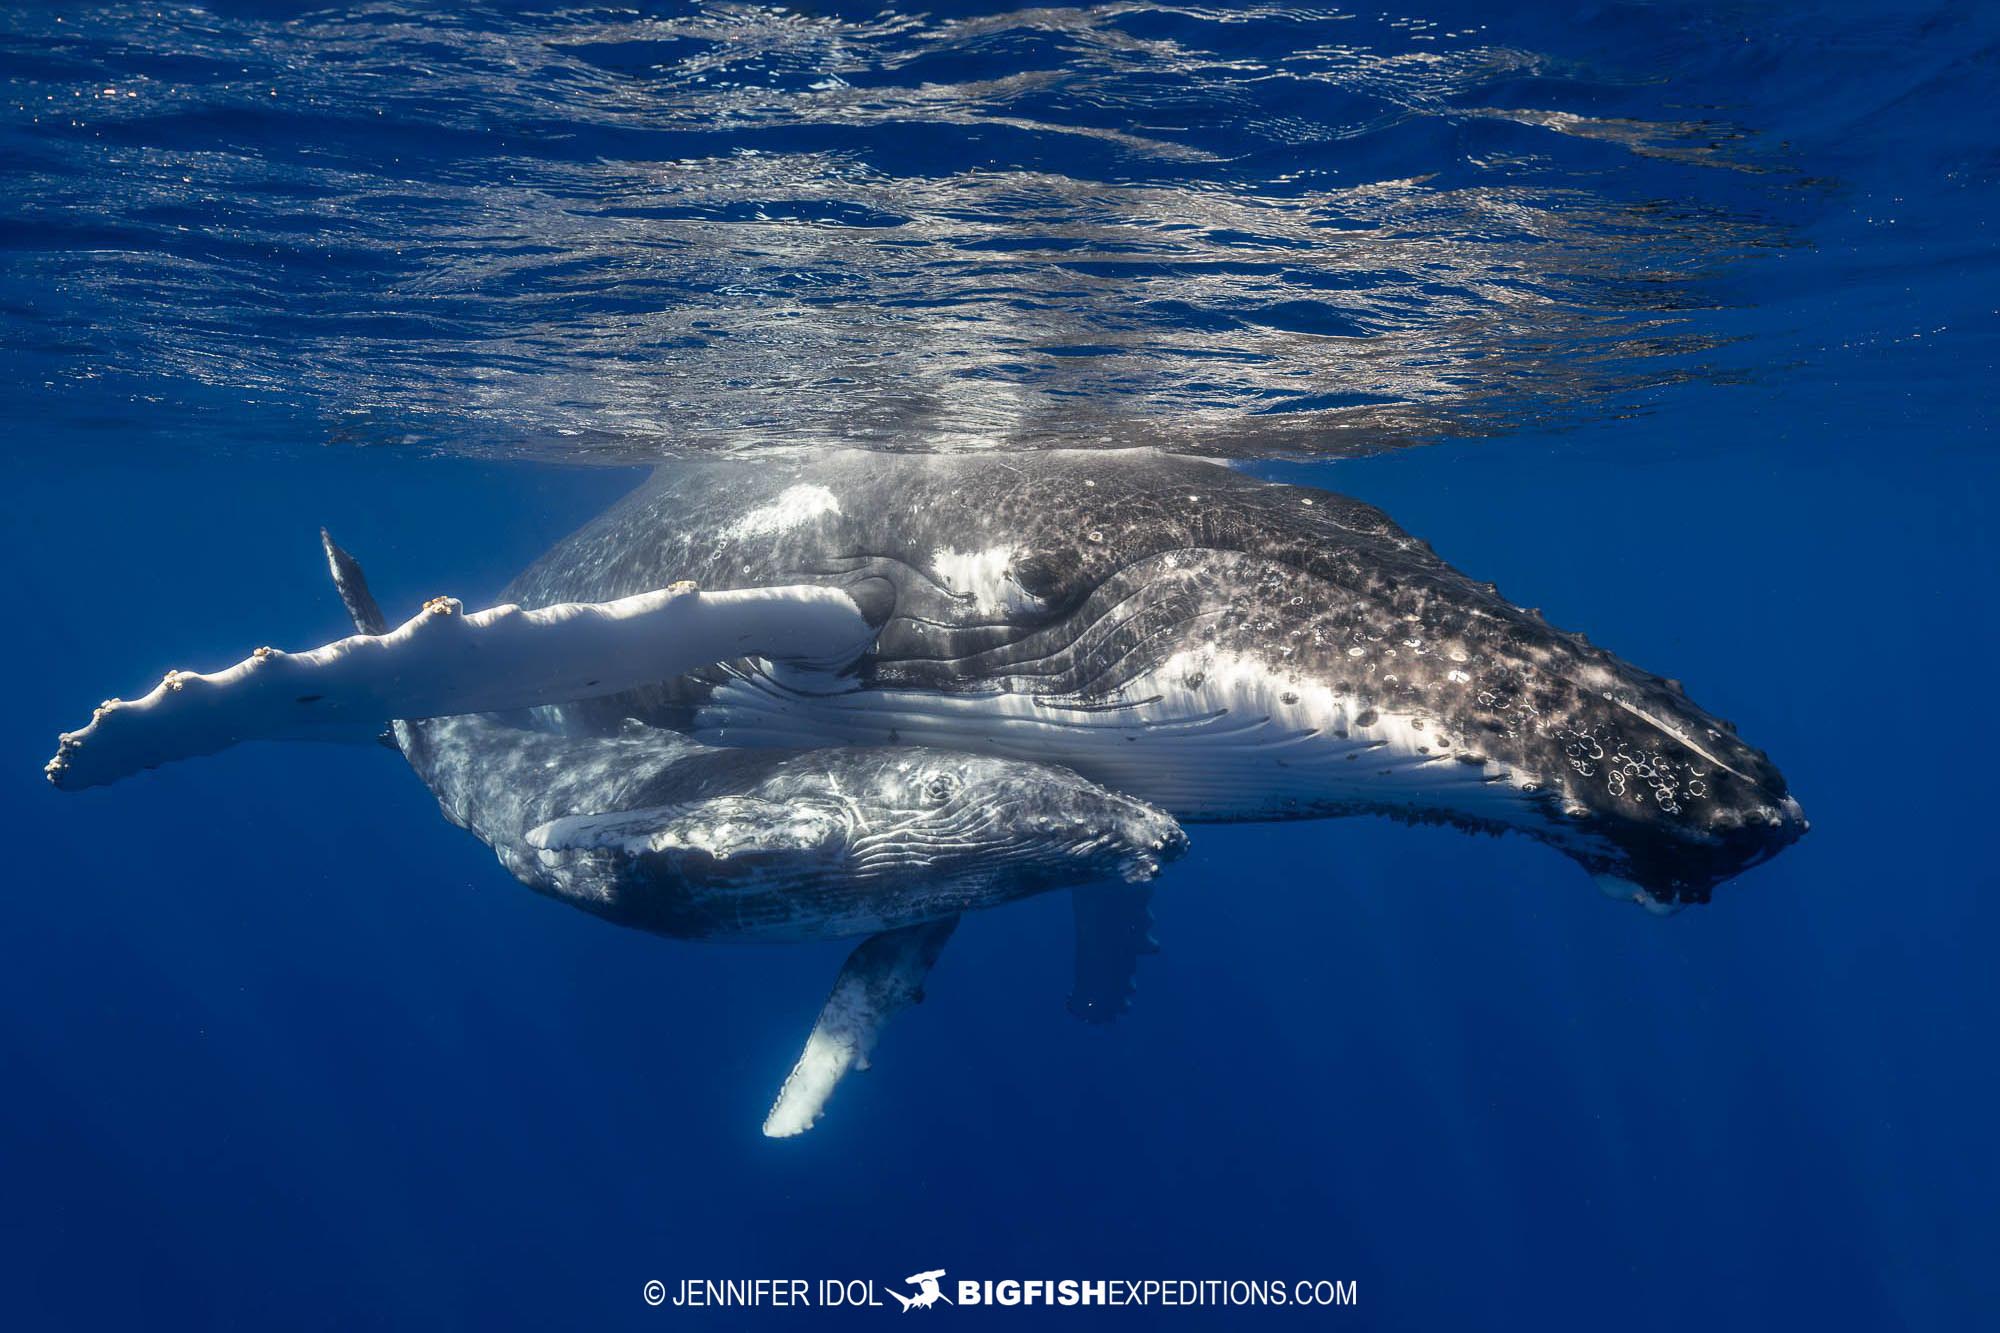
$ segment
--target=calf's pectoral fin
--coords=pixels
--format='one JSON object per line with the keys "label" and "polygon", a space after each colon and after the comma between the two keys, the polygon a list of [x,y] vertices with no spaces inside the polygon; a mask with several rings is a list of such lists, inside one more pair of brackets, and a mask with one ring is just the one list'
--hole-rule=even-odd
{"label": "calf's pectoral fin", "polygon": [[1066,1005],[1070,1013],[1089,1023],[1109,1023],[1128,1010],[1135,990],[1139,956],[1159,952],[1154,936],[1150,886],[1141,884],[1108,884],[1077,888],[1071,893],[1075,923],[1075,955],[1074,984]]}
{"label": "calf's pectoral fin", "polygon": [[762,1127],[766,1137],[790,1137],[808,1130],[819,1117],[835,1086],[851,1068],[867,1068],[869,1055],[889,1018],[922,998],[922,984],[959,920],[955,916],[883,932],[864,940],[847,959],[798,1060],[787,1079]]}
{"label": "calf's pectoral fin", "polygon": [[526,611],[510,604],[468,614],[453,598],[435,598],[404,625],[383,632],[357,566],[328,541],[330,564],[352,615],[376,628],[299,654],[261,648],[234,667],[210,674],[175,671],[140,700],[107,700],[82,729],[62,735],[58,753],[44,768],[51,783],[68,789],[102,785],[168,762],[210,754],[248,740],[313,738],[344,726],[522,708],[614,694],[725,660],[755,656],[814,669],[836,670],[859,659],[875,631],[852,600],[837,589],[797,586],[701,593],[689,582],[608,602],[564,604]]}

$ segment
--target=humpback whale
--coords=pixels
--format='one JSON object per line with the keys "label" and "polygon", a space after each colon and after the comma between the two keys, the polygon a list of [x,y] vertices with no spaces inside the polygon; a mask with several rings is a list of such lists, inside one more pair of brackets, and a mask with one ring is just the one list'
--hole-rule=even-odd
{"label": "humpback whale", "polygon": [[684,578],[718,590],[798,584],[843,590],[878,628],[854,671],[834,679],[748,656],[607,697],[558,706],[572,725],[605,727],[629,716],[730,746],[908,742],[1061,764],[1193,822],[1292,819],[1367,813],[1529,835],[1571,857],[1608,893],[1662,912],[1695,901],[1802,835],[1807,822],[1776,767],[1670,680],[1632,666],[1458,572],[1374,507],[1326,491],[1268,482],[1205,460],[1137,450],[950,456],[830,452],[794,459],[676,463],[547,553],[503,594],[525,606],[616,598]]}
{"label": "humpback whale", "polygon": [[[56,786],[86,787],[257,737],[312,737],[360,722],[386,723],[449,817],[475,831],[524,882],[627,925],[712,939],[862,934],[765,1129],[784,1135],[809,1127],[841,1073],[862,1063],[887,1017],[912,1001],[961,913],[1058,886],[1079,886],[1076,1013],[1099,1020],[1123,1009],[1137,955],[1149,949],[1146,881],[1185,844],[1177,822],[1286,820],[1368,814],[1532,837],[1581,867],[1605,893],[1663,914],[1697,901],[1801,837],[1809,825],[1775,765],[1669,679],[1638,668],[1459,572],[1373,507],[1329,492],[1261,480],[1209,461],[1143,450],[937,456],[823,450],[766,458],[674,462],[545,554],[506,589],[507,604],[471,614],[446,597],[389,630],[352,562],[328,542],[333,572],[361,634],[300,654],[261,650],[225,672],[174,673],[138,701],[107,700],[46,767]],[[856,800],[885,838],[857,834]]]}

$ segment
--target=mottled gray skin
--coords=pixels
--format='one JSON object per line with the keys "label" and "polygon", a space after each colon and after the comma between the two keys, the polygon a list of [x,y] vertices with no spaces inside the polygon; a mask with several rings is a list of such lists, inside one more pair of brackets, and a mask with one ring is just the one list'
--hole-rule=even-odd
{"label": "mottled gray skin", "polygon": [[[1260,481],[1202,461],[1137,451],[934,457],[835,452],[789,459],[675,464],[545,555],[506,594],[526,606],[614,598],[690,578],[710,590],[808,581],[846,588],[882,630],[876,649],[845,683],[776,680],[748,661],[561,712],[572,726],[608,728],[627,716],[730,744],[913,741],[1058,762],[1189,819],[1275,819],[1369,813],[1526,833],[1557,847],[1594,874],[1635,884],[1653,906],[1707,900],[1713,887],[1794,841],[1807,827],[1777,768],[1668,680],[1632,666],[1458,573],[1374,508],[1333,494]],[[1291,685],[1262,716],[1192,718],[1181,695],[1206,701],[1202,669],[1163,677],[1163,665],[1204,658],[1265,662]],[[937,552],[1006,551],[1002,595],[952,586]],[[823,493],[833,501],[801,519],[782,497]]]}
{"label": "mottled gray skin", "polygon": [[[571,739],[483,715],[398,724],[398,741],[448,818],[487,841],[510,872],[529,886],[619,924],[679,938],[769,940],[848,937],[949,917],[1056,888],[1100,881],[1149,879],[1187,844],[1177,825],[1162,813],[1057,768],[907,746],[812,750],[720,750],[635,722],[612,736]],[[645,850],[533,846],[530,832],[560,819],[634,812],[627,832],[671,834],[674,845]]]}

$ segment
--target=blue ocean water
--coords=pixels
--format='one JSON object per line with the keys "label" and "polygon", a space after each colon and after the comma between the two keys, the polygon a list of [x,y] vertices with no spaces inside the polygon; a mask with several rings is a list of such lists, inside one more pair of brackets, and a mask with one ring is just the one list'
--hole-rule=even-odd
{"label": "blue ocean water", "polygon": [[[1990,1326],[1999,1293],[1991,802],[1996,341],[1995,9],[1980,5],[1157,6],[279,7],[226,4],[0,10],[0,386],[9,426],[1,540],[15,614],[0,681],[11,856],[0,930],[0,1321],[13,1328],[750,1327],[826,1318],[825,1312],[648,1309],[648,1279],[905,1276],[1352,1279],[1355,1309],[912,1312],[1140,1327],[1963,1328]],[[968,920],[928,988],[811,1135],[772,1143],[757,1129],[845,949],[698,947],[616,930],[521,889],[385,749],[253,746],[74,796],[47,789],[39,765],[98,698],[268,642],[306,646],[344,631],[314,538],[323,523],[366,558],[388,606],[449,590],[473,605],[664,459],[819,441],[926,450],[1164,443],[1375,502],[1460,568],[1687,688],[1776,758],[1815,824],[1800,845],[1669,921],[1609,904],[1545,848],[1369,820],[1194,828],[1194,851],[1163,880],[1136,1009],[1108,1031],[1067,1018],[1070,908],[1056,895]]]}

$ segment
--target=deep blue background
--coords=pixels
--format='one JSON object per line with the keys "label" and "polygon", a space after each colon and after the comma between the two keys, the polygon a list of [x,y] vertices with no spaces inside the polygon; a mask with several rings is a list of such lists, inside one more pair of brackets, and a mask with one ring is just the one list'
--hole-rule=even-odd
{"label": "deep blue background", "polygon": [[[761,950],[690,946],[614,930],[515,886],[386,750],[253,747],[73,797],[47,791],[37,770],[58,731],[171,666],[216,666],[257,642],[316,643],[344,629],[313,536],[323,522],[366,561],[387,606],[446,591],[475,602],[640,474],[409,451],[324,448],[293,412],[244,398],[231,429],[270,448],[210,447],[195,430],[134,431],[122,396],[92,425],[88,385],[11,420],[0,549],[14,630],[0,666],[8,875],[0,915],[0,1319],[15,1327],[669,1327],[701,1322],[640,1304],[646,1278],[906,1275],[1331,1277],[1360,1282],[1352,1328],[1976,1328],[1994,1318],[1996,1222],[1994,729],[1991,155],[1967,139],[1991,112],[1938,70],[1993,68],[1951,10],[1889,26],[1897,45],[1809,44],[1766,51],[1765,83],[1685,89],[1689,101],[1729,92],[1830,182],[1783,252],[1737,273],[1716,330],[1741,338],[1742,375],[1659,387],[1636,415],[1528,424],[1503,439],[1256,470],[1374,501],[1459,567],[1688,688],[1781,762],[1815,830],[1705,908],[1662,921],[1602,901],[1570,864],[1530,844],[1369,821],[1195,829],[1194,851],[1161,884],[1159,936],[1134,1013],[1106,1032],[1067,1019],[1068,904],[1043,899],[967,922],[929,988],[811,1135],[773,1144],[756,1131],[844,951],[837,944]],[[1120,1312],[1108,1327],[1303,1324],[1306,1313]],[[1861,68],[1921,69],[1928,95],[1857,102]],[[1530,40],[1557,41],[1566,10],[1519,19]]]}

